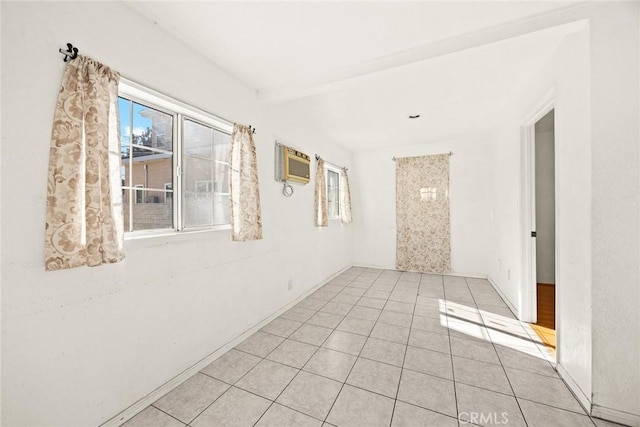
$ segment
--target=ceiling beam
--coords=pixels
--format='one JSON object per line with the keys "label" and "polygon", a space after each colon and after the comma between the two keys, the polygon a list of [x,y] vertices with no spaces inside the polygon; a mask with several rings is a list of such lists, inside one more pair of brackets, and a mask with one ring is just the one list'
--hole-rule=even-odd
{"label": "ceiling beam", "polygon": [[277,102],[291,100],[344,87],[353,84],[356,79],[369,75],[454,53],[562,25],[567,25],[567,33],[578,31],[584,25],[580,21],[588,20],[590,7],[588,2],[581,2],[554,11],[528,17],[496,26],[428,44],[333,71],[317,78],[267,87],[257,90],[258,100],[266,102]]}

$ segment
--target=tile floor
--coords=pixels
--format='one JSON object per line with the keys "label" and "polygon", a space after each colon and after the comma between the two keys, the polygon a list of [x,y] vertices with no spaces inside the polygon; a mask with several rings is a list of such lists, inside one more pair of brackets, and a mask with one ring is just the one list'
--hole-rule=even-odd
{"label": "tile floor", "polygon": [[455,426],[467,424],[525,426],[594,426],[595,420],[589,418],[549,362],[553,357],[529,326],[516,320],[504,302],[486,280],[353,267],[337,277],[127,422],[126,427],[151,426],[275,426]]}

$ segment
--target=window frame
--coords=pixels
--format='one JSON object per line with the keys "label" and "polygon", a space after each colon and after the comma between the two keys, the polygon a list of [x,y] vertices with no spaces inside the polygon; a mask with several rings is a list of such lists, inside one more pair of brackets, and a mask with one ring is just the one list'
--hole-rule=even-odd
{"label": "window frame", "polygon": [[[341,176],[339,168],[329,164],[325,163],[324,168],[324,173],[325,185],[327,197],[326,196],[327,214],[327,220],[337,220],[341,219],[340,206]],[[337,212],[335,216],[331,216],[329,212],[329,172],[335,173],[337,177],[337,200],[335,201],[337,208]]]}
{"label": "window frame", "polygon": [[[125,240],[164,235],[173,235],[197,232],[227,230],[231,230],[231,224],[196,226],[190,226],[185,228],[183,211],[184,201],[183,166],[184,157],[183,142],[184,135],[183,126],[185,119],[197,122],[231,136],[234,124],[198,108],[177,100],[154,90],[121,77],[119,85],[118,96],[126,99],[158,110],[173,116],[174,123],[172,136],[173,140],[172,161],[172,182],[164,184],[165,190],[167,184],[172,184],[173,218],[173,224],[171,228],[165,228],[125,231]],[[167,201],[167,193],[165,192],[165,204]],[[130,229],[125,223],[125,229]]]}

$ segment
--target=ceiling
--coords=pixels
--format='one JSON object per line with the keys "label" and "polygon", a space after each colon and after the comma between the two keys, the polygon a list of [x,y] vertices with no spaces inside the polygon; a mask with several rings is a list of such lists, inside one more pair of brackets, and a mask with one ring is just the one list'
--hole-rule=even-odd
{"label": "ceiling", "polygon": [[[567,23],[549,28],[536,28],[536,19],[570,8],[576,2],[492,2],[482,1],[460,2],[305,2],[132,2],[128,4],[210,59],[256,92],[259,99],[295,113],[296,118],[324,136],[354,151],[397,144],[424,142],[465,133],[486,126],[512,95],[523,88],[567,34],[576,30],[576,24]],[[421,114],[420,119],[408,120],[409,114]]]}

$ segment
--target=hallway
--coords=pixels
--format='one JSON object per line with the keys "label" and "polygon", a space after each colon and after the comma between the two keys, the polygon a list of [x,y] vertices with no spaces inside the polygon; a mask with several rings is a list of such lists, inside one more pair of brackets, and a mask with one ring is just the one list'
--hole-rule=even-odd
{"label": "hallway", "polygon": [[487,280],[353,267],[335,278],[124,424],[128,427],[147,426],[347,426],[454,426],[467,424],[525,426],[577,426],[610,425],[589,417],[546,359],[553,360],[553,356],[529,326],[518,321]]}

